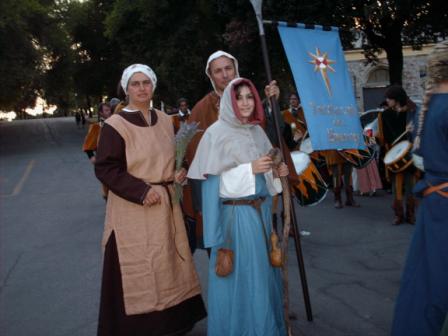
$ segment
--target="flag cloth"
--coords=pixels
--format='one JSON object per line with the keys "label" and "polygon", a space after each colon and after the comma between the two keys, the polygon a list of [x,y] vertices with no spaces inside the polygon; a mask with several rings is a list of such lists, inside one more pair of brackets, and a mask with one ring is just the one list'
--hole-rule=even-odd
{"label": "flag cloth", "polygon": [[366,149],[352,84],[349,75],[337,28],[332,27],[330,31],[323,30],[321,26],[316,26],[312,29],[305,29],[305,25],[299,24],[293,27],[288,26],[283,21],[278,24],[278,30],[289,62],[305,115],[309,133],[314,150],[341,149]]}

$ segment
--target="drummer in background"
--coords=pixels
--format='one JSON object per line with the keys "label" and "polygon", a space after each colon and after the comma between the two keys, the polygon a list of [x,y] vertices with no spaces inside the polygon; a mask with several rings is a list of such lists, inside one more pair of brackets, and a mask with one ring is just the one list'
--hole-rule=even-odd
{"label": "drummer in background", "polygon": [[282,115],[285,123],[285,130],[284,132],[285,140],[290,150],[298,150],[302,139],[304,137],[307,130],[307,126],[303,110],[301,105],[299,96],[295,93],[291,93],[289,96],[289,108],[282,111]]}
{"label": "drummer in background", "polygon": [[[339,209],[343,207],[341,195],[342,176],[344,176],[344,184],[347,198],[346,202],[346,206],[359,207],[359,204],[354,201],[351,174],[352,176],[352,165],[347,162],[343,157],[338,154],[336,150],[313,152],[310,156],[314,162],[321,160],[320,156],[323,156],[329,171],[318,170],[326,181],[329,174],[332,175],[333,179],[334,204],[335,208]],[[302,106],[301,107],[299,95],[291,93],[289,97],[289,101],[290,107],[282,112],[285,123],[285,133],[284,131],[285,140],[290,150],[299,150],[302,142],[306,136],[307,132],[307,126]],[[290,169],[292,177],[295,170]],[[316,165],[319,169],[322,165]]]}
{"label": "drummer in background", "polygon": [[[342,176],[344,176],[344,184],[347,196],[346,205],[348,206],[359,207],[359,206],[354,199],[351,175],[352,173],[352,165],[350,164],[334,150],[326,151],[313,152],[310,156],[315,163],[320,160],[320,155],[323,154],[329,172],[321,175],[329,174],[333,176],[333,189],[335,200],[334,206],[338,209],[343,207],[341,195]],[[303,110],[300,104],[300,99],[298,95],[292,92],[289,97],[289,101],[290,107],[282,112],[285,123],[285,133],[284,131],[285,140],[290,150],[300,150],[300,145],[306,136],[307,132],[307,126]],[[322,170],[318,170],[321,174]]]}
{"label": "drummer in background", "polygon": [[[288,96],[289,108],[282,111],[283,119],[285,123],[285,128],[283,134],[286,143],[290,151],[300,150],[302,143],[309,135],[307,131],[307,124],[299,95],[293,92]],[[325,165],[325,158],[320,155],[321,152],[315,151],[310,154],[310,156],[313,162],[326,183],[329,183],[329,175]],[[289,166],[290,174],[290,181],[294,176],[294,170]]]}
{"label": "drummer in background", "polygon": [[[388,150],[396,143],[402,140],[408,140],[412,142],[412,128],[416,107],[415,103],[410,100],[405,91],[401,86],[393,85],[388,88],[385,94],[388,109],[378,115],[378,138],[381,144]],[[410,224],[415,224],[415,200],[412,194],[412,190],[418,173],[414,166],[411,165],[401,172],[397,173],[387,172],[392,185],[392,193],[394,197],[392,208],[393,208],[395,215],[393,222],[395,226],[407,222]],[[404,199],[406,202],[406,214],[404,214]]]}

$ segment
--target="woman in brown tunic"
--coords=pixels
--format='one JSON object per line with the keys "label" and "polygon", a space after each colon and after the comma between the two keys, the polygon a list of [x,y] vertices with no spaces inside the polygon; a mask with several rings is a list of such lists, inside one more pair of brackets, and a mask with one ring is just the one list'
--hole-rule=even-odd
{"label": "woman in brown tunic", "polygon": [[95,169],[97,177],[110,189],[107,203],[103,245],[105,250],[98,331],[98,335],[153,335],[181,335],[192,329],[195,323],[206,316],[198,277],[195,271],[179,204],[173,203],[173,181],[180,182],[185,179],[186,171],[174,172],[175,154],[174,131],[170,116],[149,107],[157,81],[153,71],[146,65],[134,64],[124,70],[120,84],[127,95],[129,103],[121,112],[109,118],[105,123],[99,143]]}

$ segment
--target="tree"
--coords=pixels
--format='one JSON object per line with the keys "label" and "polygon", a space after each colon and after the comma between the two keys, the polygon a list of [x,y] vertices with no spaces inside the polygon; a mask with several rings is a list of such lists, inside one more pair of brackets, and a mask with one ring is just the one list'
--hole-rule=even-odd
{"label": "tree", "polygon": [[111,9],[113,1],[92,0],[84,2],[70,2],[67,7],[64,13],[64,22],[70,37],[71,48],[74,52],[73,65],[73,86],[76,93],[76,105],[90,111],[91,106],[102,101],[104,96],[116,96],[116,89],[120,71],[120,47],[105,36],[105,29],[104,22],[107,15]]}
{"label": "tree", "polygon": [[145,63],[152,67],[160,80],[156,92],[156,98],[172,104],[180,97],[185,97],[193,102],[197,100],[210,90],[210,85],[205,75],[204,70],[208,55],[215,50],[223,48],[223,42],[222,33],[224,29],[224,19],[217,14],[216,5],[213,1],[202,0],[198,1],[188,0],[180,2],[175,0],[160,1],[156,0],[136,1],[117,0],[114,4],[112,11],[106,20],[106,33],[114,45],[120,45],[122,53],[120,63],[121,69],[133,63]]}
{"label": "tree", "polygon": [[[448,2],[441,0],[348,0],[338,1],[320,0],[309,2],[295,0],[265,0],[264,5],[264,17],[272,20],[336,26],[341,28],[341,39],[344,47],[349,49],[354,38],[354,30],[361,30],[365,34],[366,42],[363,46],[368,62],[376,61],[375,53],[380,49],[384,49],[387,55],[391,83],[401,84],[403,67],[403,45],[411,45],[417,48],[423,43],[434,42],[439,37],[444,37],[448,32]],[[254,27],[253,18],[243,13],[248,11],[246,1],[242,0],[217,0],[221,9],[228,14],[235,13],[233,20],[237,23],[227,26],[227,30],[239,26]],[[271,49],[270,53],[275,60],[280,59],[282,66],[279,70],[283,72],[284,57]],[[252,40],[235,33],[232,44],[237,44],[242,40]],[[278,45],[278,36],[276,34],[269,36],[271,45]]]}
{"label": "tree", "polygon": [[37,33],[42,28],[36,18],[40,13],[44,14],[44,8],[39,2],[32,0],[5,0],[0,3],[0,11],[1,15],[0,26],[0,76],[1,80],[0,99],[0,109],[9,110],[13,110],[17,107],[25,107],[29,106],[34,102],[37,92],[33,90],[42,72],[42,58],[43,54],[40,48],[41,36]]}
{"label": "tree", "polygon": [[49,102],[57,104],[64,109],[68,108],[69,100],[67,96],[71,89],[70,80],[70,45],[65,31],[58,14],[59,3],[49,0],[7,0],[1,2],[0,7],[2,18],[0,25],[0,72],[2,80],[2,88],[0,92],[0,108],[6,110],[14,110],[20,112],[29,107],[34,107],[37,96],[45,97]]}
{"label": "tree", "polygon": [[420,47],[423,43],[436,42],[439,36],[445,36],[448,32],[448,5],[447,1],[437,0],[432,1],[422,0],[370,0],[366,1],[355,0],[347,2],[341,2],[340,12],[348,13],[349,18],[353,18],[354,26],[365,33],[367,40],[363,47],[368,61],[376,61],[375,53],[381,48],[386,52],[389,68],[390,80],[391,84],[401,84],[403,68],[403,45],[411,45],[416,48]]}

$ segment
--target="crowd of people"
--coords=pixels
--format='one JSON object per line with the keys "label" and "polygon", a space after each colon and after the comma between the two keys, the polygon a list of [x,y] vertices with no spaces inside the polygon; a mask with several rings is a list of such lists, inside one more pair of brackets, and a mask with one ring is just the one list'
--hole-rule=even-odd
{"label": "crowd of people", "polygon": [[[353,175],[357,176],[357,187],[362,194],[372,194],[383,187],[378,168],[378,147],[386,152],[386,176],[392,186],[394,216],[392,223],[396,225],[406,222],[416,225],[396,305],[392,334],[398,336],[419,335],[439,335],[448,312],[448,231],[447,213],[448,205],[448,42],[437,44],[429,58],[427,91],[422,109],[418,111],[401,86],[390,86],[386,93],[386,109],[378,116],[378,134],[365,133],[367,150],[313,151],[304,113],[297,92],[288,96],[288,108],[277,117],[281,135],[277,137],[271,103],[280,98],[280,90],[275,80],[265,86],[263,101],[251,80],[240,77],[237,58],[220,50],[210,55],[204,70],[214,88],[190,109],[186,98],[179,99],[176,115],[169,115],[150,106],[158,77],[148,65],[134,64],[123,70],[120,86],[127,99],[121,102],[115,98],[98,106],[98,123],[90,125],[83,148],[95,168],[96,175],[103,185],[103,196],[107,201],[103,243],[104,253],[98,335],[184,335],[199,321],[207,316],[208,335],[287,335],[287,317],[283,314],[281,270],[271,263],[269,255],[273,247],[268,237],[277,230],[279,199],[282,189],[280,178],[288,177],[293,192],[302,205],[317,204],[325,197],[328,187],[333,191],[335,208],[360,207],[354,196]],[[181,169],[175,170],[176,152],[175,135],[184,123],[198,123],[200,130],[188,145]],[[192,257],[196,248],[206,249],[209,255],[207,312]],[[275,166],[269,151],[280,142],[289,148],[283,162]],[[412,146],[424,162],[424,173],[412,164]],[[175,184],[183,185],[183,199],[181,203],[175,201]],[[422,198],[417,216],[413,187]],[[323,192],[308,192],[303,190],[314,184],[319,185]],[[295,159],[305,155],[308,160],[302,170]],[[406,147],[402,156],[397,144]],[[341,198],[345,190],[345,203]]]}

